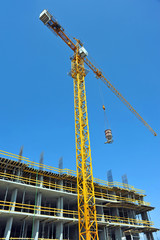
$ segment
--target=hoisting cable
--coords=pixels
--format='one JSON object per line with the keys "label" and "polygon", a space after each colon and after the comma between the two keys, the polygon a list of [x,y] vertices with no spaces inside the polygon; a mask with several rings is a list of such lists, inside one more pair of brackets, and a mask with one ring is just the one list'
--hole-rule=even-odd
{"label": "hoisting cable", "polygon": [[107,125],[109,129],[110,127],[110,126],[106,113],[105,105],[102,105],[102,107],[104,111],[104,121],[105,129],[107,129]]}
{"label": "hoisting cable", "polygon": [[[102,103],[102,107],[104,111],[104,126],[106,130],[108,125],[108,128],[110,128],[109,121],[108,121],[105,109],[104,95],[103,92],[101,85],[101,81],[100,83],[99,78],[98,79],[96,75],[95,77],[96,77],[98,81],[98,85],[100,97]],[[89,57],[91,60],[93,64],[94,62],[94,65],[98,66],[98,68],[101,72],[101,69],[95,61],[91,56],[89,53]]]}
{"label": "hoisting cable", "polygon": [[107,126],[109,127],[107,128],[110,128],[108,119],[107,118],[105,106],[104,99],[104,97],[103,93],[102,88],[99,81],[98,80],[99,91],[102,104],[102,107],[104,111],[104,125],[106,130]]}
{"label": "hoisting cable", "polygon": [[104,97],[102,89],[100,83],[98,83],[99,87],[100,99],[101,97],[103,112],[104,110],[104,118],[105,134],[105,138],[108,140],[104,143],[112,143],[113,141],[112,137],[112,133],[109,122],[107,117],[106,112],[104,101]]}

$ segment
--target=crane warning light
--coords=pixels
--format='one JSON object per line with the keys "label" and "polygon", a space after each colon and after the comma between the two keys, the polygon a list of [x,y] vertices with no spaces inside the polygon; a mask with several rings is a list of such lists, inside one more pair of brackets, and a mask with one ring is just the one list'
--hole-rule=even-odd
{"label": "crane warning light", "polygon": [[79,49],[79,53],[82,58],[86,58],[84,57],[88,56],[88,53],[84,47],[83,46]]}
{"label": "crane warning light", "polygon": [[47,10],[43,10],[40,15],[39,17],[40,19],[45,25],[51,20],[52,16]]}

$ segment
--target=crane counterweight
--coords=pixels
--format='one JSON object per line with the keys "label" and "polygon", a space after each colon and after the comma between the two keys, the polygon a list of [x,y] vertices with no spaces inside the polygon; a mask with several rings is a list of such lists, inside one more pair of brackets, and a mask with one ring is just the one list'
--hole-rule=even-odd
{"label": "crane counterweight", "polygon": [[84,47],[83,46],[79,48],[79,53],[82,58],[86,57],[87,55],[88,57],[88,53]]}
{"label": "crane counterweight", "polygon": [[45,25],[51,20],[52,16],[46,9],[42,11],[39,17],[40,19]]}

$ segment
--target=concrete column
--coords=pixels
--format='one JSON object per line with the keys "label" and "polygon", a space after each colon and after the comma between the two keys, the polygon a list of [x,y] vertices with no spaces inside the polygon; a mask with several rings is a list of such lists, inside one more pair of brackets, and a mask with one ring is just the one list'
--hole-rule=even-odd
{"label": "concrete column", "polygon": [[[121,240],[122,236],[123,238],[123,233],[121,228],[120,227],[116,227],[118,228],[115,228],[115,239],[117,240]],[[112,212],[113,214],[111,215],[115,216],[118,216],[119,218],[119,212],[118,208],[112,208]],[[116,195],[116,192],[111,193],[114,195]]]}
{"label": "concrete column", "polygon": [[38,178],[38,179],[40,183],[38,185],[39,187],[43,187],[43,175],[39,175]]}
{"label": "concrete column", "polygon": [[117,240],[121,240],[123,236],[122,231],[120,227],[116,227],[118,228],[115,228],[115,239]]}
{"label": "concrete column", "polygon": [[[57,222],[56,229],[56,239],[63,240],[63,222],[59,222],[58,224]],[[57,215],[60,217],[63,217],[63,197],[59,197],[57,203],[57,209],[60,209],[60,211]]]}
{"label": "concrete column", "polygon": [[119,218],[119,213],[118,208],[113,208],[112,210],[113,216],[118,216]]}
{"label": "concrete column", "polygon": [[5,203],[7,198],[8,190],[8,186],[7,186],[4,198],[4,202],[3,209],[5,208]]}
{"label": "concrete column", "polygon": [[49,190],[51,187],[50,188],[51,183],[51,177],[49,177]]}
{"label": "concrete column", "polygon": [[15,210],[15,206],[17,195],[18,189],[14,189],[12,193],[11,199],[12,205],[10,208],[10,211],[14,211]]}
{"label": "concrete column", "polygon": [[79,239],[79,235],[78,226],[75,226],[75,230],[74,237],[75,235],[75,240],[78,240]]}
{"label": "concrete column", "polygon": [[63,191],[63,180],[59,180],[58,183],[58,185],[57,188],[58,186],[57,190],[59,191]]}
{"label": "concrete column", "polygon": [[136,219],[135,215],[132,209],[128,209],[128,215],[130,223],[131,224],[135,225],[134,224],[134,221],[130,220],[132,219]]}
{"label": "concrete column", "polygon": [[[44,160],[44,153],[42,152],[40,156],[39,165],[40,163],[39,167],[39,170],[42,170],[43,172],[43,165],[40,164],[43,164]],[[43,187],[43,175],[40,175],[39,173],[38,179],[40,182],[40,184],[37,184],[41,187]]]}
{"label": "concrete column", "polygon": [[42,194],[43,193],[39,192],[37,194],[37,200],[35,204],[38,206],[39,206],[35,212],[37,213],[35,214],[40,214],[41,213],[40,206],[41,208]]}
{"label": "concrete column", "polygon": [[50,225],[48,225],[48,232],[47,237],[49,240],[50,236]]}
{"label": "concrete column", "polygon": [[[16,174],[18,177],[16,181],[19,182],[21,182],[21,180],[19,180],[19,176],[20,178],[22,174],[22,169],[19,168]],[[23,150],[23,146],[21,146],[19,154],[19,158],[18,161],[21,162],[22,160]]]}
{"label": "concrete column", "polygon": [[146,236],[147,240],[154,240],[153,233],[149,232],[145,234],[147,235]]}
{"label": "concrete column", "polygon": [[5,240],[9,240],[11,232],[13,220],[13,217],[10,217],[7,221],[7,223],[5,229],[4,236]]}
{"label": "concrete column", "polygon": [[4,174],[2,179],[5,179],[6,169],[7,171],[7,165],[4,170]]}
{"label": "concrete column", "polygon": [[39,220],[36,219],[33,223],[32,232],[32,236],[31,237],[35,239],[33,240],[38,240],[39,230]]}
{"label": "concrete column", "polygon": [[149,220],[147,212],[142,212],[141,214],[142,220],[150,221]]}
{"label": "concrete column", "polygon": [[[26,193],[24,189],[22,200],[22,204],[25,204],[24,203],[25,197],[25,193]],[[23,212],[23,205],[22,205],[21,212]]]}
{"label": "concrete column", "polygon": [[[29,201],[28,199],[27,203],[30,208],[31,203],[30,199]],[[29,207],[28,209],[26,209],[29,214],[30,210]]]}
{"label": "concrete column", "polygon": [[68,223],[67,230],[67,239],[69,239],[70,233],[70,227]]}
{"label": "concrete column", "polygon": [[19,178],[16,178],[17,183],[18,182],[21,182],[20,176],[21,178],[22,173],[21,169],[18,169],[17,173],[15,175]]}
{"label": "concrete column", "polygon": [[136,219],[136,214],[134,210],[130,210],[132,211],[133,218]]}
{"label": "concrete column", "polygon": [[111,240],[111,236],[110,236],[108,227],[106,225],[106,238],[107,240]]}
{"label": "concrete column", "polygon": [[[123,238],[123,233],[120,227],[116,227],[118,228],[115,228],[115,239],[117,240],[121,240],[122,236]],[[114,208],[112,209],[113,215],[114,216],[118,216],[119,218],[119,212],[118,208]]]}
{"label": "concrete column", "polygon": [[[5,240],[9,240],[11,232],[13,220],[13,217],[9,217],[9,219],[7,221],[5,229],[4,236]],[[18,190],[16,189],[14,189],[11,196],[11,202],[13,202],[11,208],[10,206],[10,211],[14,211],[15,210],[15,206],[17,195]]]}
{"label": "concrete column", "polygon": [[97,214],[101,216],[98,216],[98,220],[101,221],[105,221],[104,215],[104,211],[103,207],[98,206],[96,209]]}
{"label": "concrete column", "polygon": [[[49,203],[49,212],[51,208],[51,203]],[[47,213],[50,215],[51,215],[51,212]]]}
{"label": "concrete column", "polygon": [[[148,240],[154,240],[153,233],[151,232],[147,232],[149,233],[145,233],[145,235],[147,239]],[[147,212],[142,212],[144,213],[141,213],[142,220],[144,220],[149,221],[149,220]]]}
{"label": "concrete column", "polygon": [[[132,240],[135,239],[136,240],[140,239],[140,237],[139,233],[135,233],[132,235],[131,233],[131,238]],[[136,212],[134,210],[130,210],[132,214],[132,218],[134,219],[138,219],[136,217]]]}
{"label": "concrete column", "polygon": [[98,230],[99,240],[107,240],[106,234],[106,230],[104,225],[103,230],[102,228],[99,232]]}
{"label": "concrete column", "polygon": [[25,236],[25,229],[26,223],[24,219],[22,229],[22,233],[21,237],[24,238]]}
{"label": "concrete column", "polygon": [[23,146],[21,146],[19,154],[19,157],[18,161],[21,162],[23,153]]}
{"label": "concrete column", "polygon": [[[130,209],[128,211],[128,215],[130,219],[137,219],[136,218],[136,214],[134,210]],[[130,237],[131,235],[131,240],[132,240],[134,239],[134,235],[136,240],[140,239],[139,234],[140,233],[134,233],[134,234],[133,236],[131,232]],[[134,224],[132,225],[136,224],[131,220],[130,220],[130,224]]]}
{"label": "concrete column", "polygon": [[51,239],[53,239],[54,227],[54,223],[52,223],[51,230]]}
{"label": "concrete column", "polygon": [[57,216],[63,217],[63,197],[59,197],[57,201],[57,209],[61,210],[57,213]]}
{"label": "concrete column", "polygon": [[[57,216],[63,216],[63,197],[59,197],[57,203],[57,209],[61,209],[61,213]],[[63,190],[63,180],[59,180],[58,183],[58,185],[62,186],[59,188],[58,186],[58,190]]]}
{"label": "concrete column", "polygon": [[25,238],[29,237],[27,236],[28,228],[28,224],[25,224],[24,237]]}
{"label": "concrete column", "polygon": [[56,229],[56,239],[63,240],[63,224],[64,223],[60,222],[58,224],[57,222]]}
{"label": "concrete column", "polygon": [[40,237],[45,238],[45,222],[42,222],[42,236]]}
{"label": "concrete column", "polygon": [[[39,220],[35,219],[33,222],[32,229],[32,238],[34,238],[34,240],[38,240],[39,232]],[[41,208],[42,194],[43,193],[39,192],[37,194],[37,198],[35,204],[35,205],[39,206],[35,212],[36,214],[40,214],[41,213],[40,206]]]}

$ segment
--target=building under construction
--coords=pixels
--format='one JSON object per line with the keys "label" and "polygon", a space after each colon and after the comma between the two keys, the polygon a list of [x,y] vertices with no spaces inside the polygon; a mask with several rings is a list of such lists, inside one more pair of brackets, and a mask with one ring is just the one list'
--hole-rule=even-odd
{"label": "building under construction", "polygon": [[[22,156],[22,152],[18,155],[13,154],[0,150],[0,154],[3,155],[0,159],[0,239],[8,240],[11,239],[31,239],[36,240],[41,239],[96,240],[119,240],[140,239],[140,233],[144,233],[147,240],[154,240],[153,233],[157,231],[148,217],[148,212],[154,209],[150,204],[144,201],[144,191],[135,188],[129,185],[124,176],[123,183],[113,182],[112,173],[108,174],[108,182],[93,178],[92,163],[89,130],[85,83],[85,78],[88,72],[88,68],[95,74],[96,78],[102,80],[103,82],[151,132],[155,137],[157,134],[110,82],[104,75],[102,71],[98,68],[89,60],[87,51],[80,40],[76,38],[71,39],[64,29],[48,11],[44,9],[39,16],[40,20],[54,33],[61,38],[72,51],[70,76],[73,78],[74,92],[75,139],[76,144],[76,164],[77,172],[71,170],[65,169],[61,166],[58,168],[50,167],[43,164],[43,156],[41,156],[40,163],[31,162],[29,159]],[[111,129],[105,129],[106,144],[110,144],[113,142]],[[104,114],[105,112],[105,106],[103,105]]]}
{"label": "building under construction", "polygon": [[[77,183],[76,172],[71,170],[51,167],[42,164],[42,158],[39,164],[31,161],[24,157],[18,155],[1,152],[4,156],[0,158],[0,239],[32,239],[36,240],[40,238],[47,239],[63,239],[78,240],[79,236],[78,226],[77,195]],[[123,183],[113,182],[112,176],[108,174],[108,181],[104,181],[94,178],[95,197],[96,201],[97,219],[99,240],[140,239],[140,233],[144,234],[147,240],[154,240],[153,233],[157,231],[148,217],[148,212],[154,209],[149,203],[144,201],[144,191],[137,189],[123,181]]]}

